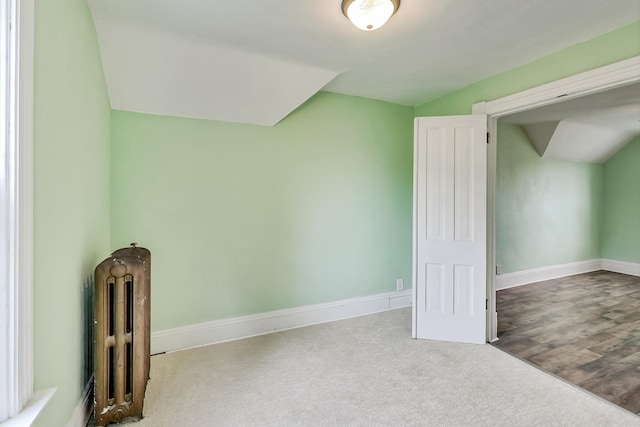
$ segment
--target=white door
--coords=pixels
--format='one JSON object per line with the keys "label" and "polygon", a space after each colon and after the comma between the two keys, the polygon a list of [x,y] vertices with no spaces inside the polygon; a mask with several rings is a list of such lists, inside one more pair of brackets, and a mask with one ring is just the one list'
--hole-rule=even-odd
{"label": "white door", "polygon": [[475,343],[486,343],[486,181],[487,139],[485,114],[468,116],[425,117],[415,118],[414,154],[413,280],[414,298],[413,311],[413,337],[428,339]]}

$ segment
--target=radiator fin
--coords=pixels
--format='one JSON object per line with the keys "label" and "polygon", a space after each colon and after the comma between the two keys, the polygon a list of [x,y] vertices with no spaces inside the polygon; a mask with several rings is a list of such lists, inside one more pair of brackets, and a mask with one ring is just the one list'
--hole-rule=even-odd
{"label": "radiator fin", "polygon": [[150,355],[150,253],[146,248],[133,247],[118,250],[96,267],[95,276],[94,337],[94,375],[95,425],[101,427],[126,420],[137,420],[142,418],[144,396],[149,375]]}

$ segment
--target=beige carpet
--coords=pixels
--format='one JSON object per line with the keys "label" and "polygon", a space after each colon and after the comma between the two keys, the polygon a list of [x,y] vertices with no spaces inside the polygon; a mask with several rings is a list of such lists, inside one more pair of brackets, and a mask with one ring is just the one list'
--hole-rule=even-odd
{"label": "beige carpet", "polygon": [[471,345],[410,339],[410,309],[402,309],[389,312],[151,357],[151,374],[145,405],[145,418],[135,425],[156,427],[175,426],[640,426],[639,418],[536,369],[488,345]]}

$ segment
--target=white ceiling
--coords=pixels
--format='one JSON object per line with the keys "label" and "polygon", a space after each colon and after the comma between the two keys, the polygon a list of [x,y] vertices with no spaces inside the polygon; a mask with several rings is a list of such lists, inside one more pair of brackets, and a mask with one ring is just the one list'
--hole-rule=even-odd
{"label": "white ceiling", "polygon": [[633,84],[527,111],[500,118],[503,123],[508,123],[521,125],[541,157],[593,163],[603,163],[630,141],[640,135],[640,83]]}
{"label": "white ceiling", "polygon": [[262,124],[274,124],[319,90],[324,90],[415,106],[477,81],[610,31],[640,18],[640,2],[636,0],[530,0],[524,1],[502,0],[465,1],[455,0],[402,0],[399,10],[383,28],[370,32],[359,31],[343,16],[339,0],[88,0],[94,16],[112,107],[126,110]]}

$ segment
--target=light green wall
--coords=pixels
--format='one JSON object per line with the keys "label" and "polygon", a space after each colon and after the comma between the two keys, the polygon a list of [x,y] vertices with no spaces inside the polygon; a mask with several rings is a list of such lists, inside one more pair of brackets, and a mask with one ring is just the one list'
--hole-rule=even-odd
{"label": "light green wall", "polygon": [[640,136],[624,147],[604,164],[603,173],[604,184],[603,191],[602,220],[602,257],[622,261],[640,263]]}
{"label": "light green wall", "polygon": [[542,159],[532,146],[523,130],[519,126],[502,124],[498,128],[496,223],[496,252],[497,264],[501,265],[503,274],[528,269],[578,261],[600,258],[600,212],[602,201],[602,165],[556,160]]}
{"label": "light green wall", "polygon": [[[108,252],[136,240],[153,251],[153,326],[155,330],[232,316],[391,291],[398,277],[410,284],[412,109],[358,98],[321,93],[273,128],[115,112],[111,115],[91,16],[84,0],[36,1],[35,134],[35,388],[58,387],[58,391],[37,422],[37,426],[64,426],[78,400],[88,375],[91,280],[93,268]],[[553,80],[640,54],[640,22],[481,82],[415,109],[416,115],[469,113],[473,102],[492,99]],[[110,129],[114,134],[110,151]]]}
{"label": "light green wall", "polygon": [[112,115],[112,241],[115,248],[135,241],[151,250],[153,259],[152,298],[152,330],[158,330],[212,320],[362,296],[395,290],[395,280],[402,277],[410,287],[411,239],[413,108],[360,98],[320,92],[275,127],[266,127],[114,111]]}
{"label": "light green wall", "polygon": [[90,340],[88,330],[90,326],[91,276],[96,263],[110,253],[109,210],[109,172],[110,108],[92,18],[84,0],[66,0],[48,1],[40,0],[36,2],[34,101],[34,240],[35,250],[34,317],[35,389],[57,387],[57,392],[38,419],[37,426],[56,427],[65,426],[78,402],[91,370],[89,350]]}
{"label": "light green wall", "polygon": [[[522,168],[529,173],[550,169],[549,176],[541,181],[524,181],[502,179],[502,206],[498,206],[497,259],[504,273],[549,265],[600,257],[600,227],[598,221],[600,215],[593,205],[601,195],[602,179],[597,180],[599,166],[577,165],[566,162],[565,166],[538,163],[534,162],[535,151],[524,144],[517,144],[510,148],[499,147],[498,172],[508,177],[515,175],[520,166],[516,163],[510,165],[504,162],[506,158],[523,163]],[[473,103],[489,101],[582,72],[640,55],[640,20],[606,34],[562,50],[525,65],[488,78],[415,108],[415,116],[470,114]],[[552,229],[557,236],[542,234],[536,224],[542,227],[541,218],[557,215],[549,203],[545,209],[539,203],[552,197],[557,207],[570,205],[564,219],[557,217]],[[570,222],[569,215],[583,204],[588,213],[582,221]],[[509,240],[518,237],[531,241],[536,248],[547,248],[543,251],[530,251],[519,243],[514,244]],[[504,133],[502,128],[497,136],[504,142],[505,138],[521,139],[521,131],[512,128]],[[577,191],[564,198],[560,198],[560,190],[565,186],[567,190],[574,185]],[[561,244],[561,237],[576,236],[576,244]],[[524,202],[524,197],[531,197],[526,209],[520,209],[517,205]],[[586,190],[591,187],[595,191],[590,202]],[[542,194],[545,188],[552,189],[552,193]],[[551,245],[556,245],[557,249],[546,252]],[[552,181],[560,183],[558,187],[552,187]],[[526,217],[526,223],[519,222]]]}
{"label": "light green wall", "polygon": [[640,55],[640,20],[598,37],[562,50],[525,65],[485,79],[433,101],[424,104],[415,108],[415,116],[469,114],[474,103],[492,100],[546,83],[616,62],[625,59]]}

